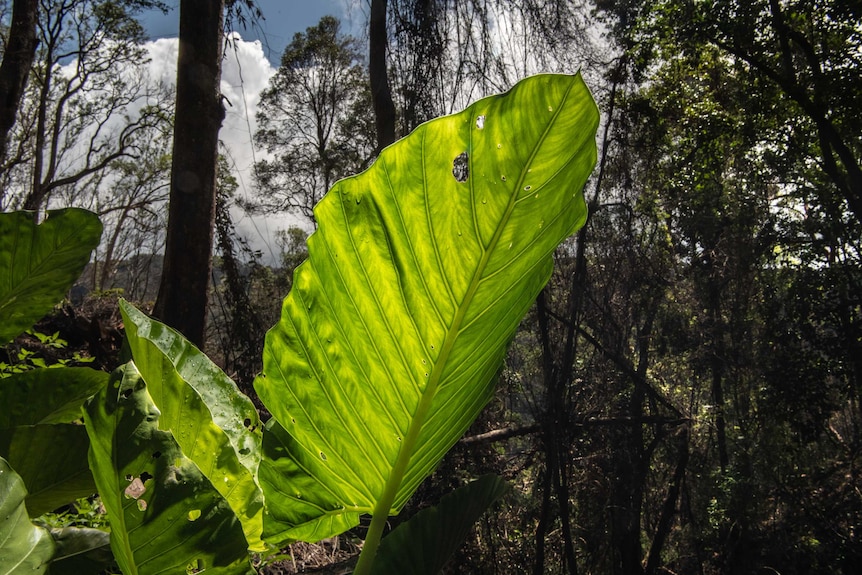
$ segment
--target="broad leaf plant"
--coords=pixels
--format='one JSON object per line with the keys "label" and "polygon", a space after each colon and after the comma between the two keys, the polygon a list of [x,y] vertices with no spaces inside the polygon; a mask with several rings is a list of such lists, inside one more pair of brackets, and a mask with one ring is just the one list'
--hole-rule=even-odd
{"label": "broad leaf plant", "polygon": [[[295,271],[293,289],[284,301],[281,319],[267,334],[263,369],[254,387],[273,418],[262,424],[250,400],[203,354],[178,333],[122,301],[121,306],[131,359],[110,377],[66,369],[50,370],[66,376],[16,376],[0,380],[0,402],[11,415],[0,415],[0,507],[11,510],[0,519],[0,574],[65,569],[56,554],[61,538],[26,520],[66,499],[98,491],[111,521],[110,554],[125,575],[186,572],[253,573],[248,552],[265,553],[293,541],[315,541],[354,529],[365,515],[371,520],[355,573],[437,573],[466,535],[472,522],[506,490],[500,479],[489,475],[460,489],[383,538],[387,517],[398,514],[416,489],[470,425],[493,394],[496,377],[519,322],[551,275],[554,249],[584,223],[587,214],[582,189],[596,161],[597,109],[580,75],[540,75],[523,80],[506,93],[482,99],[460,113],[432,120],[383,151],[369,170],[338,182],[314,209],[319,228],[308,240],[308,260]],[[30,215],[0,214],[0,255],[11,282],[0,281],[0,333],[7,341],[49,310],[83,266],[101,230],[96,219],[75,252],[70,241],[39,243],[39,232],[59,238],[62,232],[24,222]],[[88,453],[71,483],[47,461],[43,477],[28,465],[19,445],[39,425],[69,426],[54,429],[77,455]],[[93,537],[92,550],[105,547],[104,537]],[[51,385],[61,392],[54,394],[33,395]]]}

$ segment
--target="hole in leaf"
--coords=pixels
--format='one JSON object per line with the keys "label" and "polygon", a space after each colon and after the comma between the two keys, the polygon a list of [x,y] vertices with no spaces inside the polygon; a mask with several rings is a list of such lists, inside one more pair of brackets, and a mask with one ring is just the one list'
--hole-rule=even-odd
{"label": "hole in leaf", "polygon": [[466,182],[469,176],[468,153],[463,152],[454,158],[453,165],[452,174],[458,182]]}
{"label": "hole in leaf", "polygon": [[140,475],[140,478],[142,482],[146,482],[148,480],[153,478],[153,475],[145,471]]}
{"label": "hole in leaf", "polygon": [[127,388],[121,392],[121,396],[125,399],[128,399],[133,394],[134,390],[131,388]]}
{"label": "hole in leaf", "polygon": [[201,559],[197,559],[188,564],[186,570],[187,575],[193,575],[202,571],[203,571],[204,567],[203,561]]}
{"label": "hole in leaf", "polygon": [[477,117],[476,124],[477,129],[482,130],[484,126],[486,116],[485,115],[481,115]]}
{"label": "hole in leaf", "polygon": [[321,451],[319,455],[320,455],[320,458],[324,461],[328,460],[327,459],[326,455]]}
{"label": "hole in leaf", "polygon": [[146,492],[146,488],[141,478],[134,478],[129,485],[124,489],[124,494],[126,498],[138,499]]}
{"label": "hole in leaf", "polygon": [[156,451],[152,454],[152,458],[154,459],[158,459],[161,455],[161,453],[160,451]]}
{"label": "hole in leaf", "polygon": [[188,512],[188,513],[187,517],[190,522],[196,521],[201,515],[201,510],[197,509],[193,509]]}

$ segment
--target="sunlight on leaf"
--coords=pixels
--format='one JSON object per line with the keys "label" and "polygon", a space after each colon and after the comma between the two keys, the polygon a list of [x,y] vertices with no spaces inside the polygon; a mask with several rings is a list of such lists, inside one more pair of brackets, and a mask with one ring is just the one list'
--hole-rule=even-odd
{"label": "sunlight on leaf", "polygon": [[308,241],[309,259],[295,273],[293,290],[285,300],[281,321],[267,334],[263,372],[255,387],[275,419],[265,432],[260,478],[268,503],[263,533],[272,539],[320,539],[356,524],[361,513],[372,513],[381,530],[387,515],[397,513],[420,483],[467,428],[492,395],[498,371],[516,327],[550,276],[554,249],[586,220],[582,188],[596,161],[597,108],[580,76],[542,75],[524,80],[507,93],[480,100],[459,114],[432,120],[384,151],[368,171],[337,183],[315,209],[319,228]]}

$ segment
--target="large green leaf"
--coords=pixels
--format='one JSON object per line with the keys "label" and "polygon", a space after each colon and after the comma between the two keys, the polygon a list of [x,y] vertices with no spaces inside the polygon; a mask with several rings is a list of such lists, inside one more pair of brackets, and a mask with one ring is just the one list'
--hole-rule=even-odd
{"label": "large green leaf", "polygon": [[125,575],[196,572],[205,569],[208,574],[252,574],[245,538],[240,524],[230,507],[192,461],[185,457],[170,432],[159,430],[159,412],[149,396],[146,384],[131,362],[113,373],[111,383],[86,406],[85,419],[91,443],[89,461],[103,503],[107,511],[111,527],[111,550]]}
{"label": "large green leaf", "polygon": [[376,575],[437,575],[467,538],[474,524],[490,506],[506,493],[508,486],[500,477],[490,474],[479,478],[443,497],[437,506],[424,509],[399,526],[382,540],[372,573]]}
{"label": "large green leaf", "polygon": [[70,423],[81,419],[83,403],[107,384],[109,374],[87,368],[52,368],[32,370],[0,379],[0,449],[0,453],[16,470],[24,481],[28,491],[27,508],[33,517],[37,516],[95,492],[96,488],[87,463],[89,440],[84,426]]}
{"label": "large green leaf", "polygon": [[27,492],[22,480],[5,459],[0,458],[0,575],[25,575],[44,573],[54,551],[54,544],[48,531],[31,523],[24,503]]}
{"label": "large green leaf", "polygon": [[72,422],[81,418],[83,403],[108,383],[108,373],[86,368],[57,368],[31,370],[0,379],[0,405],[5,406],[0,412],[0,430],[23,425],[30,425]]}
{"label": "large green leaf", "polygon": [[50,575],[74,575],[104,573],[116,573],[115,562],[110,547],[110,538],[109,533],[97,529],[78,527],[67,527],[50,530],[55,546],[55,550],[50,569]]}
{"label": "large green leaf", "polygon": [[26,485],[28,492],[26,504],[32,518],[54,510],[79,498],[95,494],[96,488],[87,460],[89,447],[88,434],[83,425],[67,424],[43,424],[32,426],[23,426],[7,429],[0,429],[0,453],[16,470]]}
{"label": "large green leaf", "polygon": [[258,552],[266,549],[261,537],[263,521],[263,497],[255,479],[260,453],[261,434],[259,417],[252,403],[223,372],[192,344],[176,331],[148,317],[125,301],[120,301],[127,336],[135,363],[148,388],[149,393],[160,412],[159,427],[164,430],[170,430],[186,457],[193,461],[226,500],[242,523],[250,548]]}
{"label": "large green leaf", "polygon": [[100,242],[102,226],[97,216],[89,211],[76,208],[50,211],[48,218],[38,226],[34,221],[34,214],[30,212],[0,213],[0,343],[4,343],[26,330],[53,308],[78,277],[89,260],[91,252]]}
{"label": "large green leaf", "polygon": [[379,517],[398,512],[411,494],[468,427],[491,396],[497,372],[516,327],[550,276],[554,249],[586,220],[582,188],[596,161],[597,108],[580,76],[540,75],[520,82],[508,93],[480,100],[459,114],[431,121],[384,151],[367,172],[338,182],[314,210],[319,227],[308,241],[309,259],[298,269],[280,321],[267,335],[263,373],[255,388],[277,421],[267,427],[259,476],[268,502],[263,533],[272,540],[328,536],[356,523],[360,513],[372,513],[380,529]]}

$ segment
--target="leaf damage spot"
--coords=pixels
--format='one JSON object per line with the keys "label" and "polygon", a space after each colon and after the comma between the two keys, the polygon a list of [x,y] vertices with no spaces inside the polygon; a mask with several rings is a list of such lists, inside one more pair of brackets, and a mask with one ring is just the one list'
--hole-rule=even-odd
{"label": "leaf damage spot", "polygon": [[483,113],[483,115],[479,115],[476,120],[476,125],[477,129],[482,130],[484,127],[486,117]]}
{"label": "leaf damage spot", "polygon": [[466,150],[454,158],[453,163],[452,173],[456,180],[461,183],[466,182],[469,176],[469,159]]}
{"label": "leaf damage spot", "polygon": [[124,492],[125,498],[138,499],[146,492],[146,488],[143,481],[140,477],[136,477],[131,480],[129,485],[125,488]]}
{"label": "leaf damage spot", "polygon": [[201,514],[201,510],[199,509],[193,509],[189,511],[187,515],[188,521],[193,522],[200,518]]}

